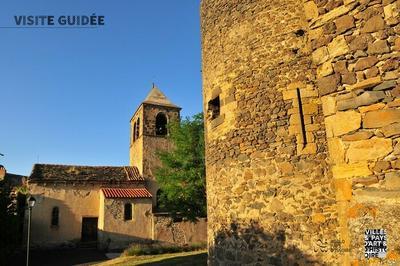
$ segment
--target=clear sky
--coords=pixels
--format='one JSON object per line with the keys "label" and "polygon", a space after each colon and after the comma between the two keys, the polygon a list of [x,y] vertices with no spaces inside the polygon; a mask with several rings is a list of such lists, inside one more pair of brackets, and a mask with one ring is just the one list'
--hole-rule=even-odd
{"label": "clear sky", "polygon": [[44,29],[0,28],[0,152],[5,154],[0,161],[10,173],[29,175],[34,163],[78,164],[83,165],[127,165],[129,161],[129,119],[149,91],[153,81],[176,104],[182,107],[182,116],[190,116],[202,111],[201,84],[201,60],[199,14],[199,0],[87,0],[1,0],[0,5],[0,26],[15,26],[14,15],[104,15],[106,26],[87,29]]}

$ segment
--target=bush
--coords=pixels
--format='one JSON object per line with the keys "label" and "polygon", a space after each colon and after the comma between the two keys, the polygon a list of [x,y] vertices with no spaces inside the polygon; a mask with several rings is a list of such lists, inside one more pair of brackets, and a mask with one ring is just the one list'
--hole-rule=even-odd
{"label": "bush", "polygon": [[122,255],[127,256],[152,255],[168,253],[172,253],[192,251],[199,250],[206,248],[206,244],[204,243],[195,243],[181,246],[177,245],[163,244],[155,243],[157,244],[134,244],[130,246],[125,250],[124,251]]}
{"label": "bush", "polygon": [[11,188],[5,185],[3,181],[0,181],[0,265],[7,265],[12,263],[10,260],[19,246],[22,238],[22,231],[21,222],[23,218],[23,208],[22,211],[22,216],[18,211],[15,202],[11,196]]}

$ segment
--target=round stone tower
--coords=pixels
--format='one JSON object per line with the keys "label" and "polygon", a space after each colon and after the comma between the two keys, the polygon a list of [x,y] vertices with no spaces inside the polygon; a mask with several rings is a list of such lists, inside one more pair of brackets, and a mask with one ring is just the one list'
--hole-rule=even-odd
{"label": "round stone tower", "polygon": [[327,163],[327,148],[323,116],[317,91],[313,84],[314,74],[311,66],[310,49],[307,44],[306,35],[308,28],[302,1],[288,0],[259,1],[241,0],[203,0],[201,6],[203,73],[203,93],[206,135],[206,152],[208,216],[209,262],[214,265],[234,262],[241,265],[255,263],[279,265],[287,265],[293,262],[312,263],[318,261],[334,261],[337,255],[329,251],[324,243],[318,246],[319,241],[337,239],[335,197]]}

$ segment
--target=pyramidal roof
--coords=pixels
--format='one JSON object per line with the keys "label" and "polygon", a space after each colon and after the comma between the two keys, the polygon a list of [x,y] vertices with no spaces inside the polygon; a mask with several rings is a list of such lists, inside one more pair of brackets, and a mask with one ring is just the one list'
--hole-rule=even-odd
{"label": "pyramidal roof", "polygon": [[151,90],[143,102],[144,103],[154,104],[159,105],[174,107],[180,108],[179,107],[171,102],[160,89],[153,84],[153,86]]}

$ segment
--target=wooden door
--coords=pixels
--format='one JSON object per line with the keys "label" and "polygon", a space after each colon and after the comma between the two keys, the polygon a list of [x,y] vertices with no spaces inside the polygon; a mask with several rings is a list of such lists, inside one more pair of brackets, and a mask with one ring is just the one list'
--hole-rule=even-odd
{"label": "wooden door", "polygon": [[96,217],[83,217],[82,220],[82,233],[81,235],[82,241],[96,241],[97,239],[98,222],[98,218]]}

